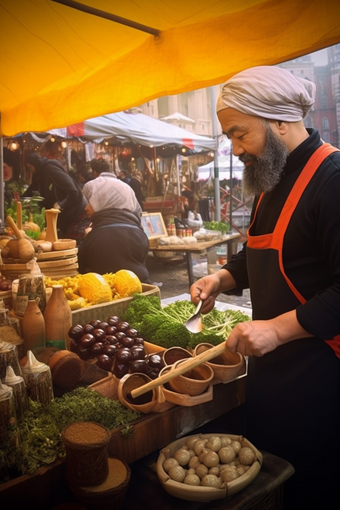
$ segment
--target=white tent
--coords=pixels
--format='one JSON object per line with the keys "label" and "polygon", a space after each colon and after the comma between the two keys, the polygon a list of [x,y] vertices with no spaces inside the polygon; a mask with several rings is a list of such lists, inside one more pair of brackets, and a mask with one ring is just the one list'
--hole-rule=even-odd
{"label": "white tent", "polygon": [[67,127],[67,136],[77,136],[89,139],[115,137],[119,138],[122,143],[131,142],[138,143],[142,145],[158,147],[169,144],[185,147],[188,151],[199,152],[205,152],[213,150],[217,147],[215,139],[199,135],[162,121],[140,113],[119,112],[87,120],[83,122]]}

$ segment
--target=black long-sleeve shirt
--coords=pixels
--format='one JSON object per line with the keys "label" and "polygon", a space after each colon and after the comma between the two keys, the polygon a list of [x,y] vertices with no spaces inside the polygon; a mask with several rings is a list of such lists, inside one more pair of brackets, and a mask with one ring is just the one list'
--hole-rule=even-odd
{"label": "black long-sleeve shirt", "polygon": [[[283,262],[287,275],[307,301],[297,307],[297,318],[302,327],[319,338],[328,339],[340,334],[340,156],[340,152],[335,152],[324,161],[305,190],[287,228],[283,249]],[[309,130],[310,136],[289,155],[280,183],[272,191],[265,194],[252,231],[253,236],[272,232],[287,196],[310,156],[322,143],[319,134],[316,130]],[[236,292],[249,287],[247,268],[246,242],[243,249],[224,267],[230,271],[237,284]],[[273,317],[285,312],[285,305],[270,284],[270,275],[264,275],[263,284],[267,285],[266,290],[272,297],[272,308],[271,313]],[[253,212],[258,201],[254,200]]]}

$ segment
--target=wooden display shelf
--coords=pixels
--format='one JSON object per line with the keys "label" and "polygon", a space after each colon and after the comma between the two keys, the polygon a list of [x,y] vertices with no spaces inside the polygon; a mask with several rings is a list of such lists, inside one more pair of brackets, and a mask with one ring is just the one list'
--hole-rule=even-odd
{"label": "wooden display shelf", "polygon": [[[191,407],[176,406],[162,413],[145,415],[130,423],[132,427],[131,434],[127,436],[122,434],[123,426],[111,430],[111,436],[109,446],[109,455],[123,460],[129,464],[141,459],[165,446],[176,439],[183,436],[238,407],[245,402],[246,376],[225,384],[214,385],[214,400]],[[26,505],[28,501],[34,501],[35,510],[47,510],[59,501],[62,496],[64,501],[68,491],[65,479],[64,462],[58,461],[49,467],[40,468],[34,475],[25,475],[0,485],[0,500],[3,506],[9,505],[13,508],[17,508],[21,505]]]}

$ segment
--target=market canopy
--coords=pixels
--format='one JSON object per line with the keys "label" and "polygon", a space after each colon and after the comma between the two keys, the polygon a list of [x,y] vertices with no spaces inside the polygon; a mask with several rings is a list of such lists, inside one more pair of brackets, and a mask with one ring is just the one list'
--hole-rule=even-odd
{"label": "market canopy", "polygon": [[152,147],[162,147],[166,145],[175,145],[183,149],[183,154],[206,152],[215,150],[217,142],[214,138],[205,137],[140,113],[119,112],[90,119],[67,127],[65,137],[80,137],[90,140],[114,137],[121,143],[127,143],[131,142],[145,146]]}
{"label": "market canopy", "polygon": [[[0,0],[0,97],[1,133],[6,136],[31,131],[44,131],[69,125],[104,114],[123,111],[158,97],[175,94],[219,84],[237,72],[250,66],[277,64],[340,42],[340,3],[333,0],[227,0],[188,0],[181,3],[177,0],[83,0],[85,5],[69,0]],[[92,10],[93,15],[80,9]]]}

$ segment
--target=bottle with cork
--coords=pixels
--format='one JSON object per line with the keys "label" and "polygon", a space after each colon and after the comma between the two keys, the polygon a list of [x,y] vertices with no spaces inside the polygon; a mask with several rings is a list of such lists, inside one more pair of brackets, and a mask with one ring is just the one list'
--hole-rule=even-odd
{"label": "bottle with cork", "polygon": [[46,306],[44,314],[45,324],[45,341],[46,347],[55,347],[59,349],[65,349],[69,350],[70,346],[70,339],[68,335],[68,332],[72,325],[72,312],[64,293],[63,286],[58,284],[52,285],[52,294]]}
{"label": "bottle with cork", "polygon": [[43,315],[35,299],[29,299],[24,315],[21,321],[21,328],[22,334],[24,341],[24,346],[25,352],[39,348],[45,347],[45,320]]}

